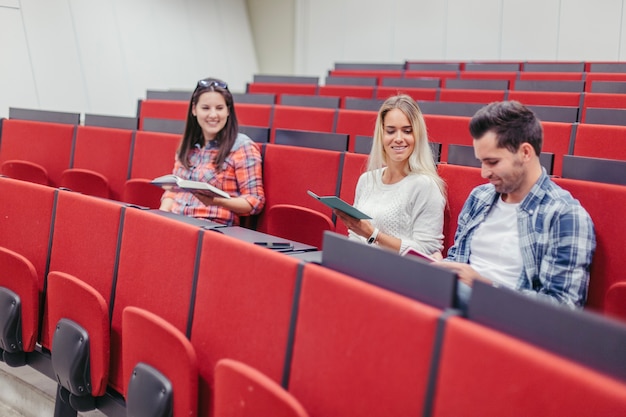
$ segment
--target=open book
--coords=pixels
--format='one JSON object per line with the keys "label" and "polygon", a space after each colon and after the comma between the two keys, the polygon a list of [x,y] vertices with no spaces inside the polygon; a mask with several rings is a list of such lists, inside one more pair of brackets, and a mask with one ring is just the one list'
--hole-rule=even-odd
{"label": "open book", "polygon": [[437,262],[439,261],[431,256],[417,250],[417,249],[410,247],[408,247],[399,254],[402,256],[415,256],[424,260],[428,262]]}
{"label": "open book", "polygon": [[352,217],[359,219],[371,219],[371,217],[365,214],[346,202],[335,196],[319,196],[312,192],[313,191],[308,190],[307,193],[314,198],[318,200],[329,207],[340,210],[340,211],[344,212]]}
{"label": "open book", "polygon": [[197,192],[216,197],[230,198],[229,194],[207,183],[198,181],[186,180],[171,174],[155,178],[151,182],[152,184],[160,187],[166,190],[174,190],[179,189],[191,192]]}

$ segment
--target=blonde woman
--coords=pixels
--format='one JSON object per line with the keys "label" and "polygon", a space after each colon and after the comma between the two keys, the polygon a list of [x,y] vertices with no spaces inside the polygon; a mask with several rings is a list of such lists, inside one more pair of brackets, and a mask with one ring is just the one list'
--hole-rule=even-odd
{"label": "blonde woman", "polygon": [[410,247],[427,254],[433,254],[443,249],[443,225],[446,200],[444,183],[437,173],[436,167],[428,140],[424,118],[415,100],[405,94],[388,98],[383,104],[378,112],[372,148],[369,157],[367,171],[360,176],[356,188],[354,206],[370,216],[373,220],[359,220],[335,209],[336,214],[349,230],[349,237],[401,253]]}

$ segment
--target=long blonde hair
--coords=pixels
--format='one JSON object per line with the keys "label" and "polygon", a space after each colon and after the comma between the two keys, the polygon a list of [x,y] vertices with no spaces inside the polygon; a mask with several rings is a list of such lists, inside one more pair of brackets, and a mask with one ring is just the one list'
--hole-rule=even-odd
{"label": "long blonde hair", "polygon": [[406,171],[406,175],[415,174],[423,174],[429,176],[435,181],[444,197],[446,196],[446,189],[445,184],[438,174],[432,151],[429,144],[426,127],[422,112],[414,99],[407,95],[401,94],[387,98],[379,110],[377,117],[372,147],[368,161],[368,171],[372,172],[387,165],[387,155],[384,149],[383,141],[385,132],[384,127],[384,120],[387,113],[393,109],[398,109],[407,117],[410,122],[415,141],[415,145],[413,151],[408,160]]}

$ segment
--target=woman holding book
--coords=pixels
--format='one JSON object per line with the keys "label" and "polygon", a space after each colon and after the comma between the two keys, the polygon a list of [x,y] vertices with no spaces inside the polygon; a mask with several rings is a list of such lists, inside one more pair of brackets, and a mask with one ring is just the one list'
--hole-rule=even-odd
{"label": "woman holding book", "polygon": [[199,81],[190,99],[185,130],[177,152],[173,171],[174,175],[185,180],[205,182],[227,193],[231,198],[219,196],[212,193],[183,191],[179,188],[167,191],[162,196],[160,208],[162,210],[210,220],[228,225],[239,225],[239,216],[255,215],[262,210],[265,200],[262,178],[261,156],[257,147],[249,137],[238,132],[238,124],[232,95],[225,82],[214,78],[207,78]]}
{"label": "woman holding book", "polygon": [[372,220],[356,219],[339,210],[333,210],[339,219],[345,224],[349,231],[349,237],[370,244],[374,244],[403,254],[409,247],[426,254],[433,254],[443,249],[443,232],[444,212],[446,203],[444,183],[438,175],[428,140],[424,118],[415,100],[405,94],[388,98],[381,107],[378,113],[374,134],[372,149],[369,156],[367,171],[360,176],[356,188],[354,205],[357,209],[370,216]]}

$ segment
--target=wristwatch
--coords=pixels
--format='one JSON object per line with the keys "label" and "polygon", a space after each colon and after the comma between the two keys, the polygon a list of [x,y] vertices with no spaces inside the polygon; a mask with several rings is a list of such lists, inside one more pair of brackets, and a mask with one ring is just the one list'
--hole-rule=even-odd
{"label": "wristwatch", "polygon": [[369,245],[373,244],[376,240],[378,236],[379,232],[379,228],[375,228],[373,232],[369,238],[367,240],[367,244]]}

